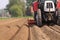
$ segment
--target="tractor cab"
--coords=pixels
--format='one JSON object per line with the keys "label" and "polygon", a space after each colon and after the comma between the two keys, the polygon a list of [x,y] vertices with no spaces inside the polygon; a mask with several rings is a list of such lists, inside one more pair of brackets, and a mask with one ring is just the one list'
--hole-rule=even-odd
{"label": "tractor cab", "polygon": [[[38,8],[42,10],[43,11],[44,11],[44,7],[47,6],[48,8],[48,4],[51,8],[53,5],[56,9],[57,0],[38,0],[39,4],[38,3]],[[48,3],[49,1],[50,3]],[[53,2],[51,2],[51,1],[52,1]]]}

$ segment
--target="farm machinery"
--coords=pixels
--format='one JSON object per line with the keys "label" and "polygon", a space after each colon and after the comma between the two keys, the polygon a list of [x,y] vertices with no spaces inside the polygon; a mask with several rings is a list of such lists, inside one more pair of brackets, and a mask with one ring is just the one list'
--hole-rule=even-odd
{"label": "farm machinery", "polygon": [[38,0],[39,4],[38,3],[38,8],[36,17],[36,21],[30,20],[29,18],[29,21],[31,24],[35,22],[38,26],[42,26],[45,20],[47,23],[47,21],[51,21],[59,25],[60,25],[60,15],[59,10],[57,10],[56,6],[57,8],[57,0]]}

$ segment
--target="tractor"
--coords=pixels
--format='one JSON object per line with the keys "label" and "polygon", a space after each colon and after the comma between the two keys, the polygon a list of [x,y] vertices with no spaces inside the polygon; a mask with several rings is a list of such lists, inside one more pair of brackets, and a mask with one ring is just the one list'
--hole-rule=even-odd
{"label": "tractor", "polygon": [[59,9],[58,11],[56,7],[57,5],[57,0],[38,0],[39,4],[38,3],[38,8],[36,18],[36,23],[38,26],[42,26],[44,21],[47,21],[45,22],[50,21],[56,23],[59,25],[60,25],[60,13],[58,13]]}
{"label": "tractor", "polygon": [[56,12],[58,12],[56,8],[57,2],[56,0],[38,0],[39,3],[38,6],[37,14],[36,18],[36,22],[38,26],[42,26],[43,25],[43,21],[47,21],[45,22],[50,21],[51,21],[58,24],[59,25],[60,25],[59,21],[60,23],[60,15],[59,17],[60,14],[58,13]]}

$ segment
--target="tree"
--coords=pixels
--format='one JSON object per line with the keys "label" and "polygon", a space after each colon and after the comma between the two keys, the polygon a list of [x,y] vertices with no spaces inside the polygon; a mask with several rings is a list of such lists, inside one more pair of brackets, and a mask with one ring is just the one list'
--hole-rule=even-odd
{"label": "tree", "polygon": [[35,0],[27,0],[27,6],[31,6],[29,5]]}
{"label": "tree", "polygon": [[7,8],[12,16],[12,17],[23,16],[23,15],[25,12],[25,3],[23,2],[20,1],[22,0],[9,0],[9,5],[8,3]]}
{"label": "tree", "polygon": [[23,14],[22,7],[18,5],[14,5],[10,7],[9,10],[11,11],[12,17],[14,17],[23,16],[22,12]]}

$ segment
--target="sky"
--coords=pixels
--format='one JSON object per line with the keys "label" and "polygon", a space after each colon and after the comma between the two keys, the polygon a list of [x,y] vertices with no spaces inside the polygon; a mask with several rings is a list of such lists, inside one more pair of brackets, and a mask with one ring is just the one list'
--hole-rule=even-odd
{"label": "sky", "polygon": [[9,0],[0,0],[0,9],[2,9],[6,8],[6,6],[9,2]]}

